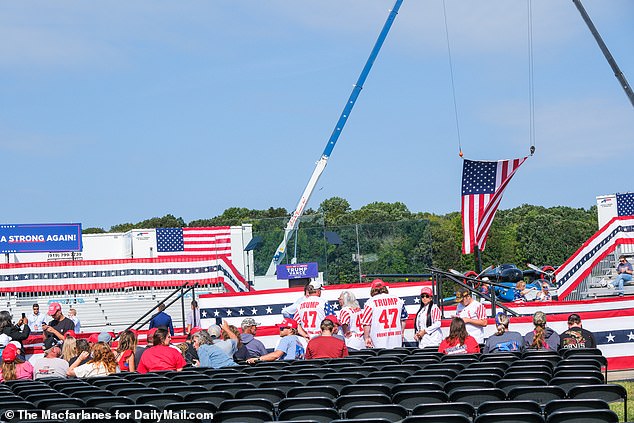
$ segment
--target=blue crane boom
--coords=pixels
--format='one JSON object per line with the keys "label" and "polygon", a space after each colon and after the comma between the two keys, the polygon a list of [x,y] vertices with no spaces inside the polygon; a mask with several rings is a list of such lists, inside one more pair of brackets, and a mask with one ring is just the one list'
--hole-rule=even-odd
{"label": "blue crane boom", "polygon": [[299,219],[302,215],[308,202],[333,150],[361,91],[364,83],[374,63],[401,6],[403,0],[396,0],[380,33],[361,73],[340,116],[323,152],[321,157],[318,161],[306,187],[285,229],[283,240],[277,248],[269,267],[267,271],[267,275],[274,275],[278,264],[280,264],[286,253],[287,242],[291,234],[297,227],[299,223]]}

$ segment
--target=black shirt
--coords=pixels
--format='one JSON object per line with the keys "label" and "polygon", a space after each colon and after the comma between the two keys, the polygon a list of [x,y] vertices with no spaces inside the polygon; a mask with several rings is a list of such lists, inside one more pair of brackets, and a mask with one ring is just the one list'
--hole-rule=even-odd
{"label": "black shirt", "polygon": [[572,327],[567,330],[560,335],[560,348],[565,349],[594,348],[596,348],[596,341],[594,335],[589,331],[585,329],[578,327]]}
{"label": "black shirt", "polygon": [[[65,317],[61,321],[53,320],[48,324],[59,332],[63,335],[70,330],[74,330],[75,326],[74,322],[70,319]],[[47,338],[55,335],[46,332]]]}

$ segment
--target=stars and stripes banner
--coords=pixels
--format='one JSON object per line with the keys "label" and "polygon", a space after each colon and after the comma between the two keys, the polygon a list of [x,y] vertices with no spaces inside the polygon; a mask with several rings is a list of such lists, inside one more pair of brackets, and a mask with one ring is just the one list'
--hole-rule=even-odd
{"label": "stars and stripes banner", "polygon": [[630,216],[624,216],[614,218],[600,229],[592,236],[563,264],[555,270],[555,275],[558,285],[558,291],[559,299],[580,299],[576,289],[584,279],[591,274],[593,268],[598,265],[601,261],[616,250],[619,245],[634,245],[634,217]]}
{"label": "stars and stripes banner", "polygon": [[174,256],[222,256],[231,257],[231,226],[218,226],[215,227],[156,228],[157,252],[159,257]]}
{"label": "stars and stripes banner", "polygon": [[634,193],[628,193],[620,194],[616,193],[617,211],[617,216],[634,216]]}
{"label": "stars and stripes banner", "polygon": [[[511,318],[510,330],[519,332],[523,335],[533,330],[532,315],[538,310],[547,313],[548,326],[560,334],[567,329],[567,321],[569,314],[576,313],[581,316],[583,327],[593,332],[599,347],[608,361],[610,370],[634,369],[634,358],[631,354],[634,343],[634,298],[625,297],[620,299],[561,302],[548,302],[506,303],[520,316]],[[277,326],[282,320],[281,309],[290,304],[303,294],[302,288],[291,288],[257,291],[240,294],[202,294],[199,299],[202,327],[206,328],[210,325],[225,320],[239,328],[243,319],[248,317],[253,318],[260,324],[256,336],[269,349],[274,348],[279,339],[279,330]],[[430,282],[389,283],[390,294],[394,294],[404,300],[406,310],[409,314],[405,332],[405,344],[412,346],[417,344],[414,340],[414,319],[420,307],[420,291],[422,286],[430,286]],[[354,293],[362,307],[369,296],[370,284],[327,285],[321,295],[331,304],[338,316],[340,309],[337,299],[343,290],[348,290]],[[451,319],[456,311],[456,306],[443,307],[442,328],[444,336],[448,336]],[[490,304],[485,304],[489,323],[485,329],[485,337],[489,337],[496,332],[495,320],[492,316]]]}
{"label": "stars and stripes banner", "polygon": [[[281,313],[282,308],[291,304],[298,298],[303,295],[303,287],[291,288],[254,291],[244,294],[208,294],[200,296],[199,303],[203,328],[222,319],[228,319],[230,323],[240,327],[241,320],[250,316],[263,325],[273,327],[282,321],[283,317]],[[340,309],[338,301],[339,295],[342,290],[348,290],[356,296],[362,309],[370,293],[370,284],[356,284],[352,285],[341,285],[327,286],[322,292],[321,296],[326,299],[338,316]],[[390,293],[403,299],[408,313],[414,316],[420,307],[420,294],[421,284],[409,283],[388,284]],[[431,282],[424,282],[428,287]]]}
{"label": "stars and stripes banner", "polygon": [[615,217],[628,216],[634,216],[634,193],[630,192],[625,193],[621,193],[598,196],[597,199],[597,207],[599,227],[603,227]]}
{"label": "stars and stripes banner", "polygon": [[222,284],[228,292],[243,292],[251,290],[244,278],[227,257],[168,257],[164,258],[140,259],[90,260],[77,261],[0,264],[0,292],[50,292],[59,291],[116,289],[139,286],[150,287],[176,287],[187,283],[191,285],[196,283],[201,286]]}
{"label": "stars and stripes banner", "polygon": [[480,250],[484,250],[489,229],[501,200],[503,193],[514,174],[527,157],[517,159],[496,161],[480,161],[464,160],[462,179],[462,220],[464,233],[463,244],[463,254],[470,254],[474,252],[476,245]]}

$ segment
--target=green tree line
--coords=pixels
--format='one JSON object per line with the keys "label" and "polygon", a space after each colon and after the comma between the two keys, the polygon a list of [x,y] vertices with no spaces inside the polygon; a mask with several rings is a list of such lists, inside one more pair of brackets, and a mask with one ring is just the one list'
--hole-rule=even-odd
{"label": "green tree line", "polygon": [[[475,268],[474,256],[461,254],[462,229],[460,212],[454,212],[443,215],[421,212],[411,212],[404,203],[373,202],[354,210],[346,199],[334,197],[322,202],[316,210],[308,208],[300,222],[299,228],[289,239],[287,249],[287,261],[296,256],[298,262],[316,261],[330,283],[348,283],[358,281],[361,276],[381,274],[424,274],[431,266],[443,269],[455,268],[464,271]],[[523,205],[515,208],[498,211],[490,230],[486,248],[482,254],[483,265],[513,263],[522,268],[524,263],[529,262],[539,265],[560,265],[587,239],[597,230],[596,205],[587,210],[560,206],[548,208],[530,205]],[[261,246],[253,252],[256,275],[265,274],[277,245],[281,242],[290,212],[282,207],[259,210],[233,207],[225,210],[221,215],[187,222],[170,214],[133,223],[124,223],[113,226],[107,231],[102,228],[86,228],[83,233],[124,232],[133,229],[165,227],[186,227],[253,224],[253,235],[262,238]]]}

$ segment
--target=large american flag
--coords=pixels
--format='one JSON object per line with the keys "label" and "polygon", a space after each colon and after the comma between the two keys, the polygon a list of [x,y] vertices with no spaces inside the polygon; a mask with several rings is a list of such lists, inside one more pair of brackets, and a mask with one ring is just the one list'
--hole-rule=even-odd
{"label": "large american flag", "polygon": [[228,226],[218,226],[216,227],[196,227],[174,228],[156,228],[157,252],[159,257],[170,256],[220,256],[231,257],[231,228]]}
{"label": "large american flag", "polygon": [[464,160],[462,180],[462,220],[464,233],[463,244],[463,254],[473,253],[476,246],[481,250],[485,249],[487,235],[505,189],[514,174],[526,159],[525,157],[517,159],[496,161],[480,161]]}

